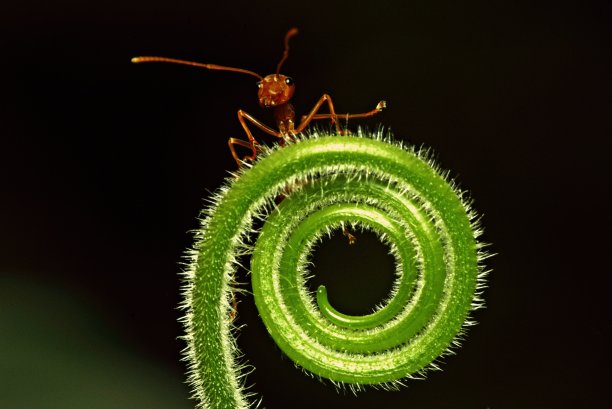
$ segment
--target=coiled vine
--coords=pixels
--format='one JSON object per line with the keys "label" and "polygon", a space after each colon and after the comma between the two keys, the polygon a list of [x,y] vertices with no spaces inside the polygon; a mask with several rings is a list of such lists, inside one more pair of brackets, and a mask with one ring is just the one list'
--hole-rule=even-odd
{"label": "coiled vine", "polygon": [[[457,343],[465,327],[471,324],[468,313],[481,305],[479,293],[484,273],[481,264],[483,253],[477,239],[480,232],[475,216],[458,190],[424,153],[392,142],[381,134],[342,136],[314,132],[280,148],[269,148],[253,165],[238,172],[214,197],[210,206],[205,210],[185,275],[184,297],[187,355],[190,366],[190,378],[198,403],[205,408],[247,408],[249,404],[234,337],[232,296],[237,289],[234,276],[239,257],[250,253],[253,291],[259,313],[272,338],[295,363],[315,375],[358,389],[365,385],[391,386],[406,378],[420,376]],[[350,316],[338,311],[329,303],[325,287],[320,287],[314,295],[307,288],[309,259],[316,245],[322,238],[346,227],[373,231],[390,249],[396,263],[396,279],[389,298],[367,316]],[[253,245],[253,229],[256,224],[262,226]]]}

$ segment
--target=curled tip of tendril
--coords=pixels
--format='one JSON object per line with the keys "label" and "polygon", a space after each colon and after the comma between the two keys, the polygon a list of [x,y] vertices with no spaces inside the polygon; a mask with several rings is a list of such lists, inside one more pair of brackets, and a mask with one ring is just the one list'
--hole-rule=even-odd
{"label": "curled tip of tendril", "polygon": [[[394,388],[407,378],[422,377],[427,369],[438,368],[436,361],[458,345],[465,327],[472,325],[469,312],[482,306],[480,295],[484,278],[482,263],[485,255],[477,239],[480,234],[477,218],[462,194],[429,158],[426,151],[403,147],[381,133],[366,136],[361,131],[355,136],[341,136],[312,132],[281,148],[270,148],[253,164],[237,172],[214,196],[209,207],[204,210],[194,249],[189,254],[188,267],[185,273],[184,302],[187,349],[185,354],[190,366],[190,382],[201,407],[247,408],[249,395],[244,388],[245,366],[239,363],[239,356],[233,336],[231,293],[235,290],[234,274],[239,256],[250,253],[254,297],[260,315],[275,343],[297,364],[310,373],[356,390],[368,385]],[[389,298],[372,313],[364,316],[349,316],[330,306],[324,286],[313,295],[306,287],[309,259],[314,247],[322,238],[348,225],[374,232],[391,250],[396,262],[397,277]],[[253,232],[253,220],[263,220],[261,231]],[[285,198],[278,204],[276,200],[281,194]]]}

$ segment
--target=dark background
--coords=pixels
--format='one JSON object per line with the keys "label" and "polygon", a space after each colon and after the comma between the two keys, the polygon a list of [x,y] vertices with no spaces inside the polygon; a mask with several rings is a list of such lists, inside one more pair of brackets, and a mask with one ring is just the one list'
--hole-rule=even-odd
{"label": "dark background", "polygon": [[[474,314],[479,325],[471,329],[458,355],[446,359],[442,370],[397,392],[367,391],[356,398],[301,374],[268,338],[251,300],[241,296],[238,323],[248,323],[238,340],[249,362],[257,368],[248,378],[266,407],[381,408],[585,408],[605,406],[609,376],[609,270],[610,53],[610,7],[602,2],[497,1],[269,2],[156,1],[94,2],[3,2],[0,13],[2,88],[0,103],[0,399],[1,408],[192,408],[180,360],[179,263],[204,200],[236,166],[227,148],[228,137],[244,138],[235,113],[241,108],[272,125],[271,118],[257,106],[254,77],[168,65],[130,65],[132,55],[159,55],[246,68],[264,75],[274,71],[282,51],[282,37],[292,25],[300,28],[283,71],[296,81],[295,107],[301,115],[325,92],[333,96],[338,112],[367,111],[384,98],[389,108],[373,120],[360,122],[374,127],[381,122],[404,142],[433,147],[439,161],[472,194],[486,230],[484,239],[498,255],[487,263],[492,270],[485,295],[488,308]],[[364,310],[382,298],[391,275],[382,270],[379,288],[367,267],[387,262],[382,248],[365,236],[349,249],[341,238],[329,241],[317,253],[320,275],[338,308]]]}

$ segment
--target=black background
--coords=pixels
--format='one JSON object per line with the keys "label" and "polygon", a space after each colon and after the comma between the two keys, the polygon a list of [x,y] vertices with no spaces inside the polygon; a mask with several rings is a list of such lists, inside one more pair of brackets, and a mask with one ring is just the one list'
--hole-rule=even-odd
{"label": "black background", "polygon": [[[227,148],[228,137],[244,137],[234,113],[241,108],[272,125],[272,118],[258,107],[254,77],[168,65],[131,65],[134,55],[159,55],[246,68],[264,75],[274,71],[282,50],[282,36],[292,25],[300,28],[283,71],[296,81],[295,107],[301,115],[325,92],[332,95],[338,112],[368,111],[381,99],[387,99],[389,109],[364,125],[382,124],[405,142],[433,147],[439,162],[471,192],[477,210],[484,214],[485,241],[493,243],[486,302],[458,355],[446,359],[442,370],[397,392],[369,391],[355,397],[302,374],[270,341],[249,298],[240,297],[239,322],[248,324],[238,340],[249,362],[257,368],[248,380],[268,408],[301,407],[348,408],[557,408],[600,407],[606,400],[609,362],[609,258],[610,64],[610,8],[602,3],[488,1],[470,2],[279,2],[260,2],[78,2],[16,2],[3,4],[0,14],[2,85],[0,116],[0,408],[192,408],[180,360],[179,263],[204,200],[236,166]],[[380,264],[388,260],[373,255],[382,248],[364,237],[354,248],[335,238],[318,252],[320,264],[337,270],[321,277],[343,308],[365,308],[377,301],[366,297],[372,285],[367,263]],[[343,290],[340,283],[352,277],[353,286]]]}

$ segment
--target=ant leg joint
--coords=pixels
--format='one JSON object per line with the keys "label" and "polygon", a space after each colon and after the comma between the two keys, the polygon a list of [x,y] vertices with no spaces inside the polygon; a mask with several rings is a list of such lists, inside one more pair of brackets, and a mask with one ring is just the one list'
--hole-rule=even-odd
{"label": "ant leg joint", "polygon": [[354,244],[357,240],[357,238],[352,234],[349,231],[345,226],[343,229],[343,234],[346,238],[347,237],[349,244],[350,245]]}

